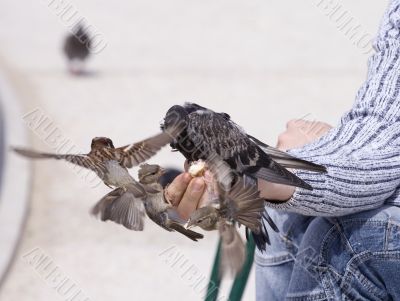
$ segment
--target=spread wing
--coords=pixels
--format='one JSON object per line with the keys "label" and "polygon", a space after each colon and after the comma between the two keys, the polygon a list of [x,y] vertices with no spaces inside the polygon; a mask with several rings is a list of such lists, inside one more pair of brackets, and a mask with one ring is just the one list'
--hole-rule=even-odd
{"label": "spread wing", "polygon": [[152,157],[163,147],[172,142],[178,133],[178,129],[169,129],[165,131],[142,141],[134,143],[121,147],[115,149],[116,158],[120,163],[123,166],[127,168],[131,168],[140,164],[146,161]]}
{"label": "spread wing", "polygon": [[261,221],[264,210],[264,199],[260,198],[260,193],[256,185],[250,182],[245,180],[242,176],[236,175],[234,173],[225,162],[216,158],[212,158],[214,159],[206,161],[210,170],[216,179],[220,205],[220,211],[223,217],[229,220],[233,220],[244,225],[255,232],[259,232],[261,227]]}
{"label": "spread wing", "polygon": [[51,159],[64,160],[75,165],[92,170],[98,174],[101,174],[105,172],[105,167],[103,163],[97,160],[92,159],[92,158],[85,154],[59,154],[39,152],[33,150],[22,148],[12,148],[18,154],[31,159]]}
{"label": "spread wing", "polygon": [[256,185],[245,183],[243,179],[241,177],[229,191],[221,192],[223,196],[221,202],[221,210],[228,219],[232,219],[245,226],[254,232],[259,232],[261,228],[261,221],[264,210],[264,199],[262,199]]}
{"label": "spread wing", "polygon": [[102,198],[93,208],[91,212],[93,215],[98,217],[103,221],[109,220],[122,225],[128,229],[136,231],[142,231],[144,227],[144,223],[145,211],[143,203],[140,197],[143,197],[145,193],[139,184],[133,185],[126,191],[122,188],[118,188],[112,191]]}

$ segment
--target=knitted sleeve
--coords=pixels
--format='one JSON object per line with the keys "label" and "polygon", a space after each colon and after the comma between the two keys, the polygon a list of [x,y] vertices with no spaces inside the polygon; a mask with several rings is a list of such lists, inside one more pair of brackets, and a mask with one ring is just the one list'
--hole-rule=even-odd
{"label": "knitted sleeve", "polygon": [[313,192],[297,188],[292,198],[286,203],[276,203],[268,202],[267,206],[311,216],[340,216],[379,207],[389,199],[399,196],[400,178],[400,45],[400,0],[393,0],[383,19],[377,38],[374,45],[375,53],[369,60],[367,80],[359,91],[352,109],[342,117],[338,126],[327,133],[324,137],[300,149],[296,149],[289,151],[292,155],[327,166],[328,173],[320,174],[304,171],[295,171],[298,176],[313,186]]}

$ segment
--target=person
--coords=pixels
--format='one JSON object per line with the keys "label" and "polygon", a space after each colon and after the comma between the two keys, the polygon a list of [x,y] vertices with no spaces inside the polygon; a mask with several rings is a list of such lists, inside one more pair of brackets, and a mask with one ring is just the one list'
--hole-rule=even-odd
{"label": "person", "polygon": [[[338,125],[333,128],[323,122],[290,121],[285,132],[278,139],[278,147],[300,158],[327,166],[328,173],[324,174],[295,170],[296,175],[312,185],[313,191],[259,181],[259,188],[263,197],[267,199],[266,204],[269,213],[279,228],[279,233],[271,232],[271,243],[265,252],[256,251],[256,300],[269,300],[313,301],[320,300],[400,300],[400,188],[400,0],[392,0],[385,14],[374,45],[375,53],[370,57],[367,79],[357,94],[355,102],[351,110],[343,115]],[[192,179],[185,173],[177,177],[168,188],[167,194],[184,219],[200,205],[205,186],[201,179]]]}

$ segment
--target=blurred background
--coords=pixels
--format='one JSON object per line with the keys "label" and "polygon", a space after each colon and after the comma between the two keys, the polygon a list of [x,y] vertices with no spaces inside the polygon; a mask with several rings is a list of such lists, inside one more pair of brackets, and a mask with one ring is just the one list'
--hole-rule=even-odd
{"label": "blurred background", "polygon": [[[0,5],[0,103],[1,107],[0,156],[1,179],[0,194],[0,273],[1,277],[0,300],[72,300],[65,291],[55,290],[56,285],[31,263],[40,256],[48,256],[60,275],[75,285],[73,292],[81,292],[76,300],[202,300],[205,294],[185,272],[185,268],[193,265],[202,287],[206,286],[215,253],[217,235],[209,232],[201,242],[194,243],[174,233],[167,233],[148,221],[144,232],[132,232],[115,224],[98,222],[87,212],[109,189],[103,185],[98,186],[63,162],[45,161],[31,163],[7,151],[10,145],[28,146],[45,151],[55,151],[62,141],[68,141],[71,152],[88,151],[93,136],[110,136],[116,145],[124,145],[156,133],[167,109],[172,105],[192,101],[219,111],[225,111],[251,134],[273,145],[289,119],[305,117],[336,124],[342,113],[349,109],[366,75],[366,65],[371,46],[368,42],[375,35],[387,1],[344,0],[340,1],[309,0],[303,1],[204,1],[172,0],[166,1],[144,0],[120,1],[63,1],[57,0],[27,1],[1,0]],[[78,76],[69,73],[63,50],[64,40],[78,19],[91,26],[91,34],[97,41],[85,67],[85,73]],[[182,167],[184,157],[165,148],[152,162],[171,167]],[[254,270],[246,288],[244,300],[255,300]],[[166,255],[172,250],[186,260],[184,266],[173,265]],[[224,281],[222,295],[229,290],[230,282]]]}

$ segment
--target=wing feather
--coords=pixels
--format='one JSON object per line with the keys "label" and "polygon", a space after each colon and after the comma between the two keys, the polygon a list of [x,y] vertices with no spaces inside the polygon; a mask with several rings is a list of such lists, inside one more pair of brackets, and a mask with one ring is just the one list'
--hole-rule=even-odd
{"label": "wing feather", "polygon": [[137,166],[146,161],[152,157],[165,146],[173,141],[176,136],[178,132],[178,128],[173,128],[165,131],[142,141],[123,146],[115,149],[117,158],[121,165],[127,168],[131,168]]}
{"label": "wing feather", "polygon": [[75,165],[92,170],[93,171],[100,175],[105,172],[105,166],[100,161],[92,159],[92,158],[85,154],[59,154],[39,152],[33,150],[22,148],[12,148],[16,153],[25,157],[33,159],[49,159],[64,160]]}
{"label": "wing feather", "polygon": [[144,227],[144,221],[145,211],[143,203],[139,197],[144,192],[136,185],[126,191],[122,188],[118,188],[112,191],[101,199],[93,208],[91,212],[94,215],[99,217],[103,221],[110,220],[131,230],[138,231],[142,231]]}

